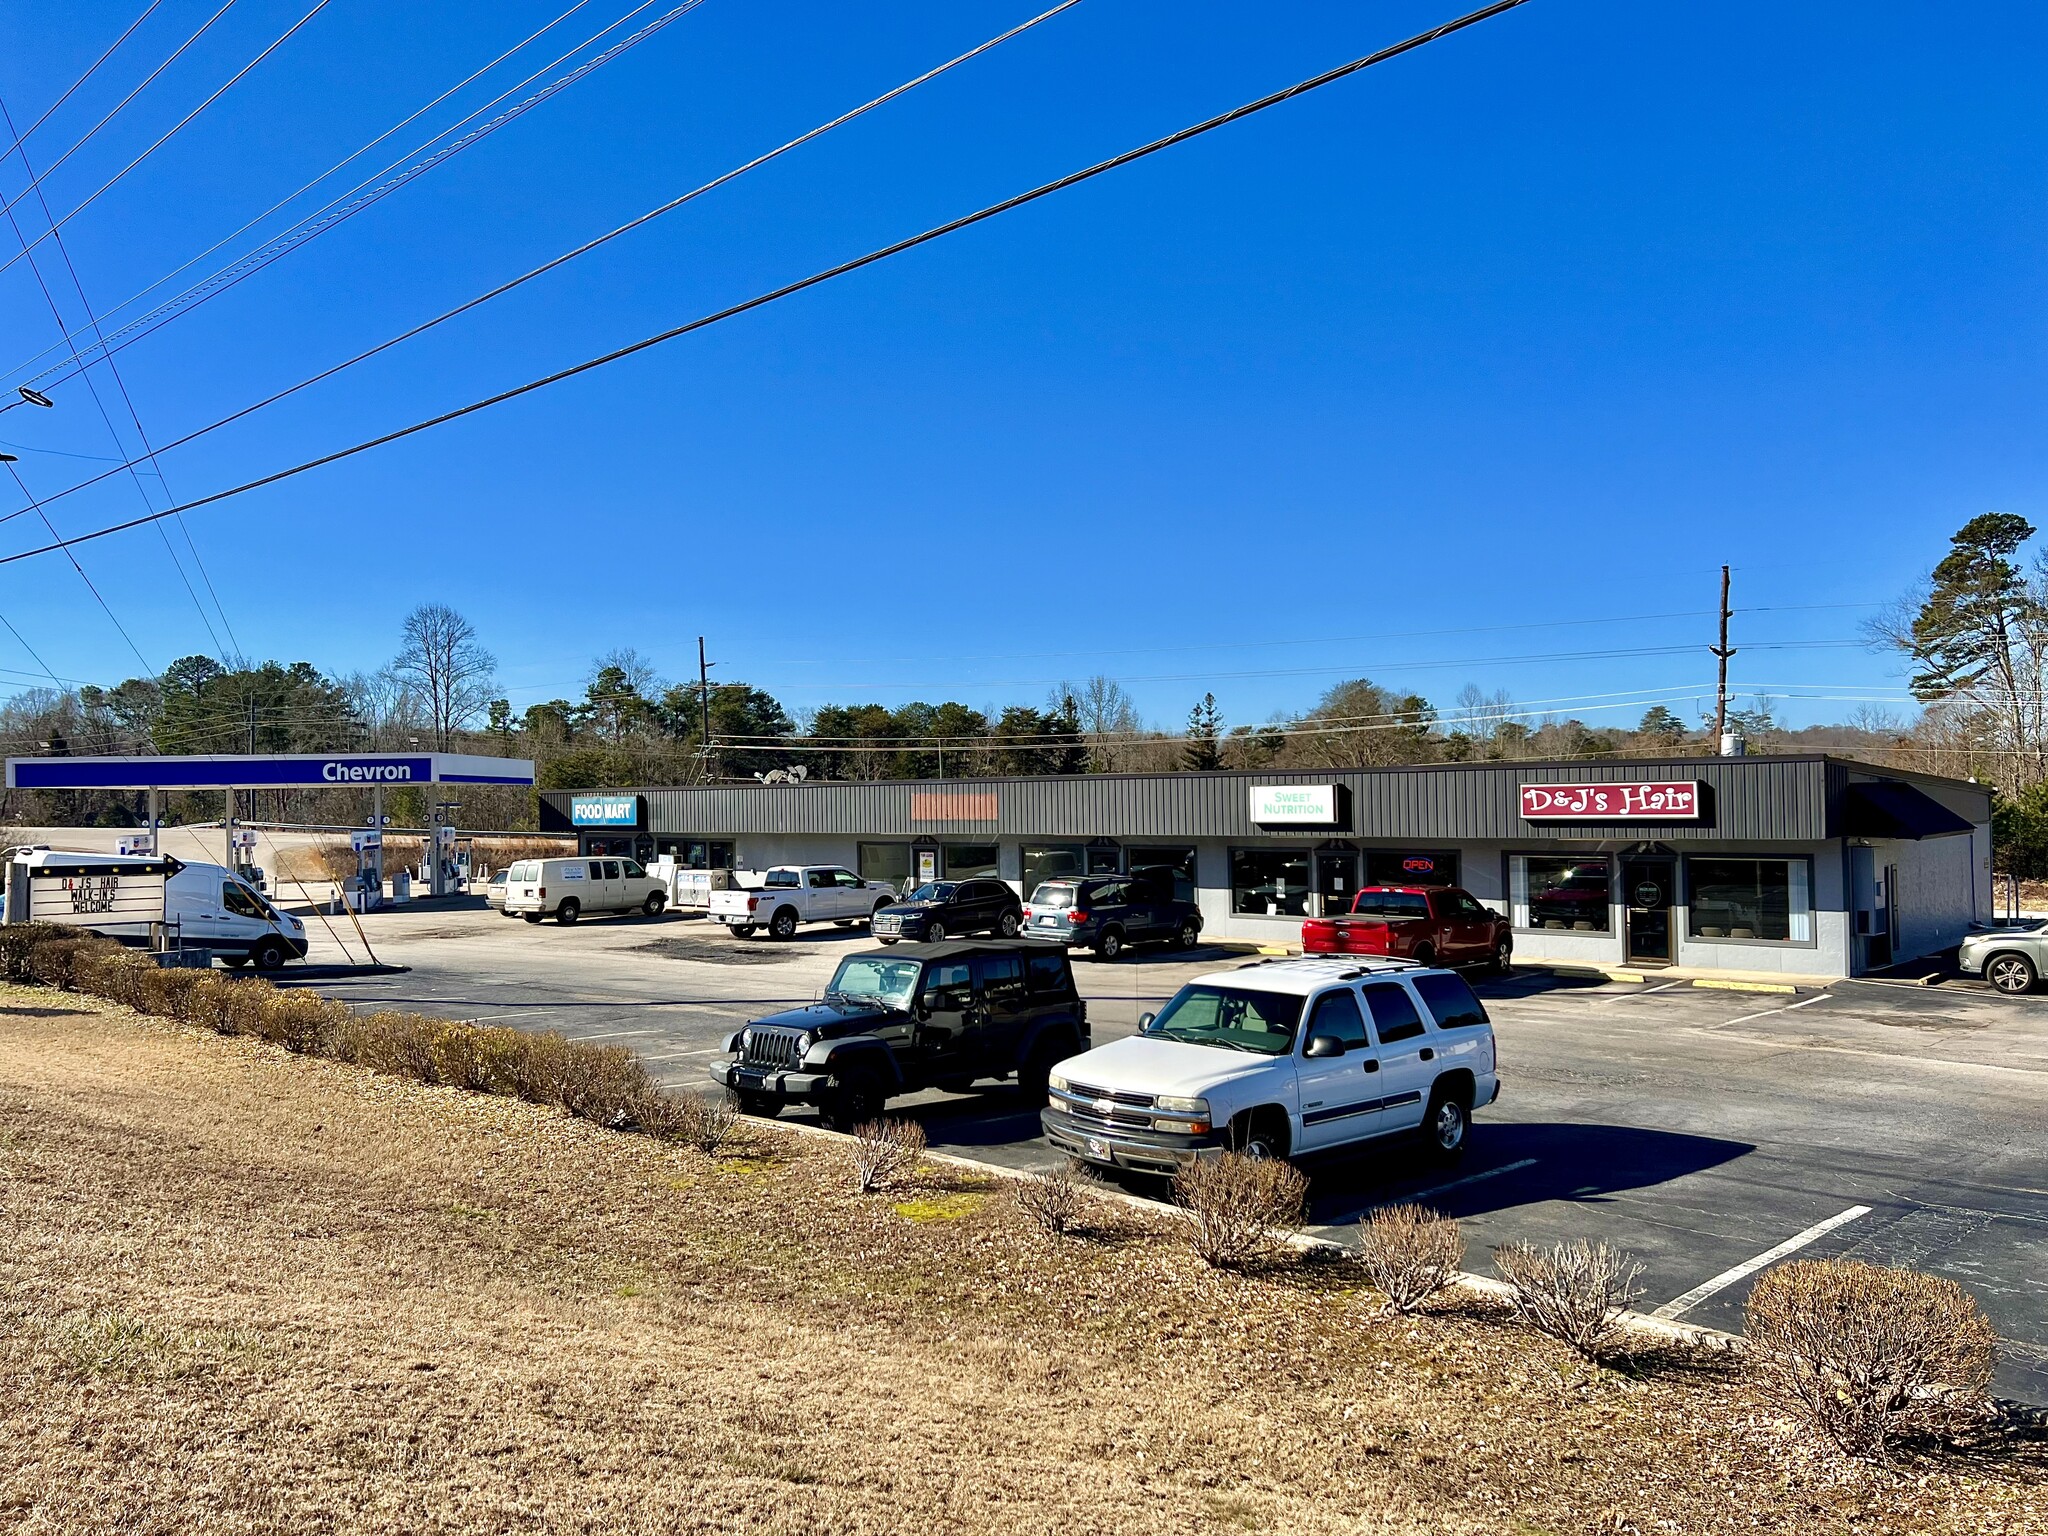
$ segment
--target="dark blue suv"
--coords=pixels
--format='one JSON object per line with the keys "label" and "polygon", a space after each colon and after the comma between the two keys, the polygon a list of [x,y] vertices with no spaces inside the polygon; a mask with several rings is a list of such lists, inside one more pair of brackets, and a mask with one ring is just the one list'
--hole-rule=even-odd
{"label": "dark blue suv", "polygon": [[1115,961],[1131,943],[1158,943],[1177,948],[1190,948],[1198,942],[1202,925],[1191,882],[1170,868],[1158,867],[1117,875],[1063,877],[1041,882],[1024,908],[1021,938],[1070,948],[1089,947],[1099,959]]}

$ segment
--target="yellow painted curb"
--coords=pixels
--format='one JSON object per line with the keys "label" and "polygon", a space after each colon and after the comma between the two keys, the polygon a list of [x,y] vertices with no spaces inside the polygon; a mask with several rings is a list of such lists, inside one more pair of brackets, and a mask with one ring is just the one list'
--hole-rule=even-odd
{"label": "yellow painted curb", "polygon": [[1793,995],[1799,989],[1789,984],[1698,978],[1691,982],[1692,987],[1758,993]]}
{"label": "yellow painted curb", "polygon": [[1648,981],[1649,977],[1645,974],[1637,971],[1625,970],[1610,970],[1599,973],[1614,981],[1643,983]]}
{"label": "yellow painted curb", "polygon": [[1294,952],[1284,946],[1273,946],[1263,945],[1258,947],[1257,951],[1260,955],[1285,957],[1290,955]]}

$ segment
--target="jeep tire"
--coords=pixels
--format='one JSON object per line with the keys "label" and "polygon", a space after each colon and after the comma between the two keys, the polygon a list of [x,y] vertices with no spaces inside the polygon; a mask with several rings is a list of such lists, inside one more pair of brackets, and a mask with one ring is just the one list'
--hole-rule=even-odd
{"label": "jeep tire", "polygon": [[880,1119],[887,1101],[887,1091],[879,1075],[869,1069],[856,1067],[846,1073],[821,1107],[821,1119],[830,1130],[852,1132],[860,1125]]}

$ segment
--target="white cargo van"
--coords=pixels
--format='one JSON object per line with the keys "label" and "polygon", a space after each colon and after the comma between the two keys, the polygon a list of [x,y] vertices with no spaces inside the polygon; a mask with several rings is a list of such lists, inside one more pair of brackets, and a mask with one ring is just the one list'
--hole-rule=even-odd
{"label": "white cargo van", "polygon": [[549,915],[567,926],[586,913],[639,911],[651,917],[661,914],[668,902],[666,883],[648,873],[634,859],[617,857],[565,857],[518,861],[509,868],[503,912],[536,924]]}
{"label": "white cargo van", "polygon": [[304,923],[280,911],[233,872],[215,864],[187,863],[167,856],[113,854],[34,847],[14,849],[8,862],[5,922],[60,922],[135,945],[149,945],[158,927],[181,947],[213,950],[229,967],[253,963],[258,970],[273,970],[308,952]]}

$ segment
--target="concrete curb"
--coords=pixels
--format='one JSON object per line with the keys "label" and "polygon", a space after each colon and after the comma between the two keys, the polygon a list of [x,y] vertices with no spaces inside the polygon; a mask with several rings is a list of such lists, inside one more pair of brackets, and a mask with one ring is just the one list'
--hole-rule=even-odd
{"label": "concrete curb", "polygon": [[[1684,1323],[1627,1310],[1620,1315],[1622,1323],[1637,1335],[1727,1352],[1739,1352],[1745,1345],[1740,1336],[1701,1325]],[[921,1160],[1018,1183],[1039,1176],[1034,1171],[1011,1168],[960,1155],[927,1150]],[[1088,1187],[1087,1195],[1151,1215],[1178,1218],[1178,1206],[1097,1184]],[[850,1143],[856,1138],[815,1125],[741,1115],[739,1122],[751,1128],[785,1131],[827,1142]],[[1460,1270],[1453,1281],[1456,1288],[1503,1303],[1513,1300],[1514,1287],[1494,1277]],[[1276,1234],[1283,1243],[1301,1253],[1320,1253],[1333,1258],[1351,1259],[1352,1251],[1341,1244],[1312,1234],[1295,1232]]]}

